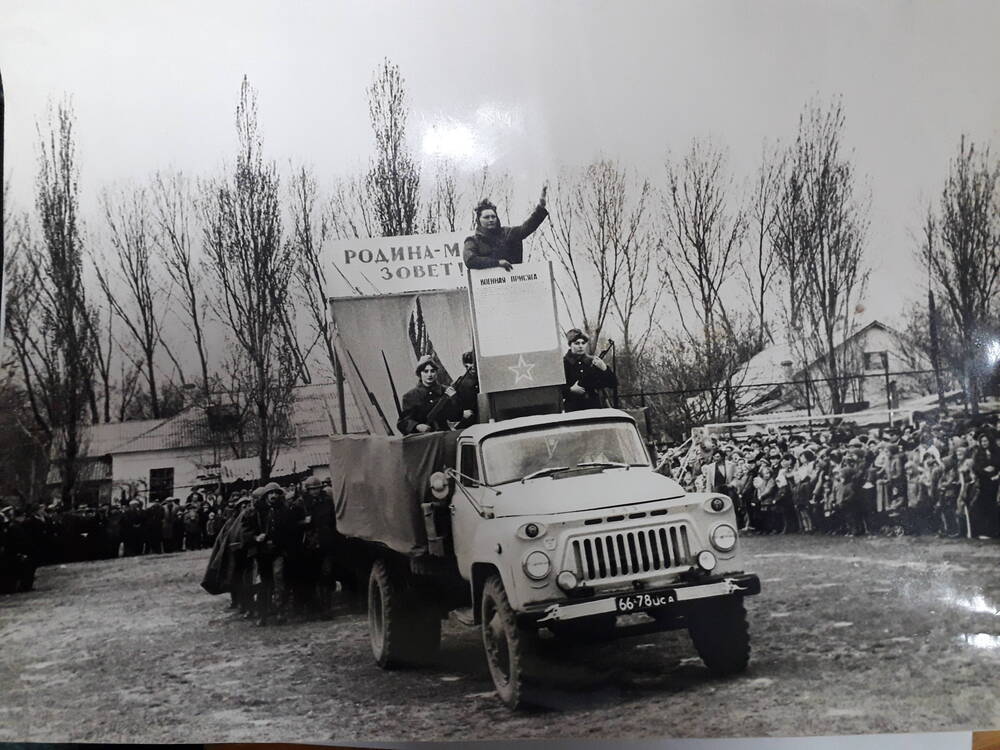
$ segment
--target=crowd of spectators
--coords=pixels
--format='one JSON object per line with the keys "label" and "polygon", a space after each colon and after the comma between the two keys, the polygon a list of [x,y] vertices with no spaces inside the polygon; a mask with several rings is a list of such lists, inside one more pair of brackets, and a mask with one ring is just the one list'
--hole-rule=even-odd
{"label": "crowd of spectators", "polygon": [[756,533],[919,534],[987,539],[1000,537],[1000,504],[997,499],[1000,482],[1000,454],[996,414],[973,421],[945,419],[920,424],[898,423],[893,426],[865,427],[849,424],[814,429],[769,427],[753,435],[704,434],[687,450],[664,455],[660,471],[674,477],[687,491],[713,491],[728,495],[733,501],[742,530]]}

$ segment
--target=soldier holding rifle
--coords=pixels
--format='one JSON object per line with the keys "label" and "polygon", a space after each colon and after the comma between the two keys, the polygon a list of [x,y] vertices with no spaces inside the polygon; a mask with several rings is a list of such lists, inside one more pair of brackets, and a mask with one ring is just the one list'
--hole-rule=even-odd
{"label": "soldier holding rifle", "polygon": [[602,407],[601,389],[616,387],[617,379],[613,371],[601,358],[590,355],[586,350],[589,337],[579,329],[574,328],[567,332],[568,351],[564,356],[564,365],[566,380],[566,386],[564,390],[564,408],[566,412]]}
{"label": "soldier holding rifle", "polygon": [[446,388],[437,382],[438,367],[432,355],[424,355],[419,360],[415,369],[419,381],[416,387],[404,394],[401,414],[396,426],[403,435],[439,430],[447,430],[448,410],[435,408],[443,398],[455,396],[456,390],[450,386]]}

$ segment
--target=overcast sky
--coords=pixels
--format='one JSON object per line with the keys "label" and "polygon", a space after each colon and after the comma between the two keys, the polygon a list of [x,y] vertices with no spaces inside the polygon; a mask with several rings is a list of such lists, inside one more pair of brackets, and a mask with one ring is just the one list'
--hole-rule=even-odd
{"label": "overcast sky", "polygon": [[567,2],[557,0],[490,2],[179,2],[0,0],[0,64],[6,92],[6,167],[17,206],[32,206],[37,121],[44,119],[47,102],[71,95],[76,114],[84,208],[93,211],[98,187],[126,179],[144,180],[154,169],[175,166],[193,174],[210,174],[234,151],[233,113],[244,72],[257,89],[266,151],[281,164],[304,162],[313,165],[323,183],[364,165],[372,148],[364,92],[378,63],[387,55],[405,75],[412,109],[412,145],[416,150],[449,151],[471,172],[485,160],[515,177],[515,205],[530,206],[543,180],[554,178],[558,165],[580,165],[604,155],[657,173],[668,150],[683,151],[693,136],[710,135],[730,149],[735,173],[750,176],[765,138],[791,139],[804,104],[812,97],[844,97],[848,145],[874,196],[868,254],[875,269],[867,313],[894,321],[905,295],[919,296],[922,276],[912,260],[911,233],[918,224],[922,202],[937,194],[962,132],[981,142],[1000,143],[1000,2],[811,2],[802,0],[737,2]]}

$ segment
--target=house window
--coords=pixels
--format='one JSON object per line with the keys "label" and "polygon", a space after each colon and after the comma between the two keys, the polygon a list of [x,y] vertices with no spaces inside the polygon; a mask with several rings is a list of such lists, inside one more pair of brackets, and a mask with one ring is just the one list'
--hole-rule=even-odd
{"label": "house window", "polygon": [[174,481],[174,468],[167,468],[151,469],[149,483],[149,499],[152,500],[162,501],[173,495]]}
{"label": "house window", "polygon": [[478,483],[479,475],[475,444],[466,444],[461,446],[461,464],[462,484],[469,486],[474,486]]}
{"label": "house window", "polygon": [[888,351],[877,351],[875,352],[865,352],[863,355],[863,364],[865,370],[888,370]]}

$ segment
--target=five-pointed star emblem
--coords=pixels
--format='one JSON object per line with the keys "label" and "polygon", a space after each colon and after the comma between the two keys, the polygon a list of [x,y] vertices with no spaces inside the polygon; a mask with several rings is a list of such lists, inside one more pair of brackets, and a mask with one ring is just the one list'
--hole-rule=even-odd
{"label": "five-pointed star emblem", "polygon": [[523,355],[519,355],[519,359],[517,365],[507,367],[515,376],[515,385],[521,382],[522,379],[528,382],[533,382],[534,380],[532,373],[535,363],[529,363],[525,361]]}

